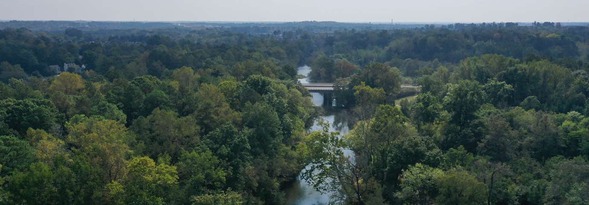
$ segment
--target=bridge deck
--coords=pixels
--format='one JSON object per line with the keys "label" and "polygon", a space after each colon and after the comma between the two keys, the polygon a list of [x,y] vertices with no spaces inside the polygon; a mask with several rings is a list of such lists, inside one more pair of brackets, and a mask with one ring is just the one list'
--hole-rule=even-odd
{"label": "bridge deck", "polygon": [[302,85],[305,87],[332,87],[335,85],[332,83],[303,83]]}
{"label": "bridge deck", "polygon": [[[303,83],[302,86],[311,91],[315,90],[320,91],[333,91],[334,89],[334,84],[332,83]],[[408,85],[402,85],[399,87],[407,89],[420,89],[421,87],[422,86]]]}
{"label": "bridge deck", "polygon": [[334,89],[334,84],[332,83],[306,83],[302,84],[307,90],[312,91],[333,91]]}
{"label": "bridge deck", "polygon": [[333,91],[334,89],[334,87],[304,87],[309,91]]}

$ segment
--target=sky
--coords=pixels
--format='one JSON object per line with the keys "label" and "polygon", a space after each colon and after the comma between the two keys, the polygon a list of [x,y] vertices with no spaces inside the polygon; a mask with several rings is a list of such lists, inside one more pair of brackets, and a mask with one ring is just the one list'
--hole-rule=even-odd
{"label": "sky", "polygon": [[223,21],[258,22],[324,21],[388,23],[392,21],[397,22],[427,22],[431,23],[474,22],[542,22],[546,21],[559,22],[589,22],[589,0],[403,0],[248,0],[91,0],[0,0],[0,20],[74,20],[97,21]]}

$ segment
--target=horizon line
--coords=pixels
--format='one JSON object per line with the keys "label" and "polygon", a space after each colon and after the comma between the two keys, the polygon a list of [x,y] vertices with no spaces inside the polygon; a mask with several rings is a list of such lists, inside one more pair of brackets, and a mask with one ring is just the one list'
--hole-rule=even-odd
{"label": "horizon line", "polygon": [[331,23],[354,24],[465,24],[510,23],[543,23],[547,22],[554,23],[584,23],[589,24],[589,21],[393,21],[389,22],[381,21],[343,21],[321,20],[313,20],[291,21],[274,21],[270,20],[264,21],[240,21],[218,20],[195,21],[189,20],[160,21],[154,20],[51,20],[47,19],[43,20],[18,20],[14,19],[8,20],[4,19],[0,19],[0,22],[100,22],[123,23],[214,23],[237,23],[241,24],[246,23],[265,23],[269,24],[288,23],[306,23],[310,22],[317,23]]}

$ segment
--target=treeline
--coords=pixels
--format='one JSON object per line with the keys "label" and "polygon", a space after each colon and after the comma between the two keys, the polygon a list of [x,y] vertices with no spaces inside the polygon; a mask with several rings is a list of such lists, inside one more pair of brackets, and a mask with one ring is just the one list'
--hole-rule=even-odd
{"label": "treeline", "polygon": [[[589,199],[588,159],[589,155],[587,61],[589,28],[547,26],[539,27],[496,26],[439,28],[429,27],[399,30],[276,31],[270,34],[237,33],[221,28],[202,29],[106,30],[88,31],[69,29],[61,33],[34,32],[26,29],[0,29],[0,204],[281,204],[285,202],[281,188],[294,180],[305,165],[313,162],[319,170],[316,175],[306,175],[313,181],[331,182],[317,187],[338,191],[342,203],[359,204],[387,203],[392,204],[586,204]],[[312,64],[311,80],[336,83],[338,106],[354,113],[357,122],[351,134],[342,139],[327,131],[307,134],[317,112],[303,87],[296,83],[296,65]],[[395,107],[394,102],[404,94],[401,84],[421,85],[421,93],[412,100],[402,100]],[[349,148],[355,152],[354,161],[349,161],[340,148]]]}
{"label": "treeline", "polygon": [[[242,79],[253,73],[254,67],[259,68],[255,71],[266,76],[286,78],[297,74],[293,65],[298,64],[301,55],[298,42],[287,42],[283,43],[273,38],[256,37],[243,34],[222,32],[223,31],[198,32],[148,31],[113,31],[113,34],[124,33],[116,36],[106,31],[97,31],[89,34],[71,31],[61,34],[53,34],[34,32],[24,29],[6,29],[0,31],[0,62],[5,62],[14,68],[2,69],[1,78],[5,80],[25,75],[34,76],[51,76],[57,74],[58,69],[64,70],[64,64],[73,64],[97,72],[110,80],[123,77],[129,79],[147,74],[159,77],[169,75],[172,70],[184,66],[205,69],[213,75],[218,76],[229,73]],[[285,48],[277,47],[278,44],[286,45],[287,49],[298,51],[286,53]],[[280,73],[272,69],[286,69]]]}
{"label": "treeline", "polygon": [[[486,54],[498,54],[524,61],[533,61],[543,59],[569,68],[578,69],[586,67],[589,55],[589,28],[577,26],[536,26],[532,27],[512,26],[493,26],[494,24],[471,26],[457,24],[443,27],[426,27],[411,29],[378,30],[374,29],[358,30],[334,30],[327,28],[322,32],[307,32],[303,30],[279,30],[265,34],[249,34],[245,32],[231,32],[231,28],[190,29],[186,28],[139,30],[107,30],[85,31],[73,28],[67,29],[62,33],[54,33],[35,32],[25,29],[6,28],[0,31],[0,62],[5,62],[17,68],[11,69],[3,69],[0,75],[4,79],[25,74],[37,76],[50,76],[55,74],[55,66],[61,66],[65,63],[82,66],[106,76],[110,80],[123,76],[128,79],[147,74],[159,77],[170,71],[183,66],[213,70],[211,72],[232,72],[245,63],[273,68],[273,65],[294,67],[298,65],[309,64],[313,67],[312,80],[328,82],[348,73],[335,72],[335,64],[320,59],[325,56],[333,61],[345,61],[363,67],[373,62],[385,63],[398,68],[408,77],[416,77],[420,75],[417,71],[424,67],[437,68],[439,64],[455,64],[468,57]],[[292,70],[280,75],[294,75]],[[249,73],[239,73],[243,76]]]}
{"label": "treeline", "polygon": [[[497,54],[525,61],[547,60],[560,65],[574,69],[586,68],[588,59],[588,40],[589,27],[515,27],[471,26],[473,27],[445,28],[427,28],[406,30],[376,31],[353,30],[339,31],[325,35],[322,46],[318,49],[311,63],[313,70],[311,74],[312,80],[323,82],[329,82],[343,75],[339,70],[342,66],[336,66],[335,61],[345,60],[361,66],[365,66],[373,62],[385,63],[400,69],[406,77],[420,77],[419,70],[423,68],[436,68],[440,65],[455,64],[468,57],[477,56],[485,54]],[[327,61],[322,57],[328,57],[332,62]]]}

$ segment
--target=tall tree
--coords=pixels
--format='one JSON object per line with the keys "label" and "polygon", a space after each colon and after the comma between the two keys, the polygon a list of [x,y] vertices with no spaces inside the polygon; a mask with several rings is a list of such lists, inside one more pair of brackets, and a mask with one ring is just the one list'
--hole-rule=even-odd
{"label": "tall tree", "polygon": [[225,123],[230,122],[236,123],[240,122],[238,113],[233,110],[228,103],[226,98],[218,87],[214,85],[208,84],[202,84],[199,89],[196,95],[196,99],[198,99],[198,104],[194,105],[197,108],[193,114],[198,122],[202,127],[202,133],[205,134],[211,131]]}
{"label": "tall tree", "polygon": [[94,117],[90,118],[78,115],[72,118],[66,125],[67,130],[69,134],[66,138],[66,142],[70,145],[73,153],[79,156],[97,169],[102,183],[106,184],[111,181],[121,179],[125,173],[125,163],[131,152],[128,144],[132,139],[125,125],[113,120],[107,120]]}
{"label": "tall tree", "polygon": [[438,193],[438,187],[435,181],[440,178],[444,173],[441,169],[432,167],[418,163],[408,167],[403,173],[400,177],[400,190],[394,195],[397,197],[404,203],[409,204],[416,204],[425,205],[434,203]]}
{"label": "tall tree", "polygon": [[66,72],[59,74],[52,82],[49,88],[50,92],[60,92],[66,95],[77,95],[81,93],[85,87],[84,81],[80,75],[72,73]]}
{"label": "tall tree", "polygon": [[58,114],[56,109],[50,101],[42,99],[28,99],[22,100],[6,99],[4,100],[0,100],[0,120],[4,122],[11,129],[15,131],[19,134],[24,135],[29,128],[38,129],[43,129],[51,132],[56,126]]}
{"label": "tall tree", "polygon": [[122,197],[125,204],[139,203],[140,204],[156,204],[154,205],[174,203],[174,193],[177,189],[178,181],[178,175],[176,167],[162,162],[157,163],[148,157],[135,157],[128,162],[126,166],[127,174],[124,179],[121,188],[116,181],[109,184],[111,196],[116,197]]}
{"label": "tall tree", "polygon": [[475,81],[461,81],[457,84],[452,84],[447,95],[444,99],[445,108],[451,113],[451,118],[445,132],[445,137],[442,142],[442,147],[445,149],[462,145],[469,151],[474,151],[481,136],[480,133],[481,132],[479,122],[475,113],[485,101],[485,95],[480,84]]}
{"label": "tall tree", "polygon": [[386,96],[387,102],[392,102],[396,96],[400,91],[401,79],[401,73],[397,68],[393,68],[387,65],[380,63],[372,63],[360,71],[357,75],[352,78],[351,86],[360,85],[362,81],[368,86],[375,88],[382,88],[384,91]]}
{"label": "tall tree", "polygon": [[183,151],[191,151],[198,147],[201,142],[199,135],[200,129],[194,118],[190,116],[184,117],[179,117],[177,113],[156,108],[149,116],[136,119],[130,129],[134,131],[138,136],[137,140],[145,147],[143,153],[155,158],[164,155],[169,155],[172,159],[172,161],[176,163]]}
{"label": "tall tree", "polygon": [[188,197],[205,194],[221,190],[225,187],[226,179],[227,174],[221,165],[222,162],[208,150],[203,152],[192,151],[190,152],[183,152],[177,164],[179,177],[181,182],[180,185],[183,190],[185,195]]}
{"label": "tall tree", "polygon": [[485,201],[487,193],[487,187],[483,183],[479,181],[473,176],[469,172],[460,170],[450,170],[436,178],[436,185],[438,186],[439,194],[436,198],[436,203],[441,204],[470,204],[474,205],[479,204],[483,204]]}

